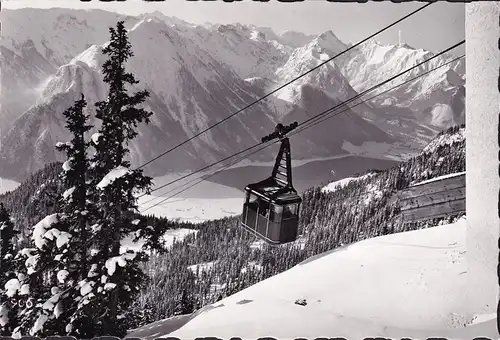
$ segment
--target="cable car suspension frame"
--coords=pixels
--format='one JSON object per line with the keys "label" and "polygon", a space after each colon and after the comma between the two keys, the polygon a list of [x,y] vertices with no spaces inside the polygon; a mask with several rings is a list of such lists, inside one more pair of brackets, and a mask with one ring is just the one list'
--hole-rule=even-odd
{"label": "cable car suspension frame", "polygon": [[287,134],[297,127],[299,123],[295,122],[287,126],[278,123],[274,132],[262,138],[263,143],[270,141],[277,138],[282,142],[275,161],[271,176],[259,182],[247,185],[245,189],[246,195],[243,211],[240,224],[245,230],[255,235],[269,244],[277,245],[295,241],[297,237],[299,214],[299,210],[302,200],[293,186],[292,179],[291,146]]}

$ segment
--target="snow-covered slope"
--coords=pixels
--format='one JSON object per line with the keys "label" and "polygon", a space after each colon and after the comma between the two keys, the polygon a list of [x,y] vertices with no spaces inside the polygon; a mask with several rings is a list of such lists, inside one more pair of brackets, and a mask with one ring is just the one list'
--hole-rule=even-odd
{"label": "snow-covered slope", "polygon": [[268,40],[265,34],[254,28],[239,24],[231,25],[215,25],[208,29],[204,27],[197,26],[189,30],[184,30],[183,33],[197,43],[207,49],[214,58],[228,65],[240,76],[244,79],[255,77],[261,77],[267,79],[273,78],[275,69],[285,63],[292,48],[282,44],[274,40]]}
{"label": "snow-covered slope", "polygon": [[457,132],[452,134],[442,133],[437,136],[422,150],[425,153],[431,153],[435,151],[438,146],[445,145],[452,145],[456,143],[465,142],[465,127],[461,127]]}
{"label": "snow-covered slope", "polygon": [[59,9],[43,10],[32,8],[27,8],[20,10],[1,9],[0,16],[2,23],[2,36],[0,46],[0,66],[2,70],[0,99],[2,103],[2,111],[0,115],[0,124],[4,127],[9,126],[12,119],[29,108],[34,102],[39,94],[40,89],[49,76],[56,72],[57,68],[65,64],[77,55],[93,44],[102,44],[109,39],[108,27],[116,25],[116,20],[126,20],[126,26],[133,25],[139,19],[101,10],[75,10]]}
{"label": "snow-covered slope", "polygon": [[109,39],[108,28],[116,25],[117,20],[126,20],[128,26],[137,22],[139,18],[128,17],[116,13],[99,10],[71,10],[59,8],[44,10],[33,8],[25,8],[21,10],[3,9],[0,15],[3,24],[2,31],[2,45],[17,53],[21,51],[24,43],[28,41],[32,42],[35,49],[52,65],[56,67],[61,66],[70,61],[73,57],[93,44],[102,44]]}
{"label": "snow-covered slope", "polygon": [[465,260],[465,219],[455,223],[422,230],[389,235],[363,241],[311,258],[289,270],[259,283],[190,315],[163,320],[130,332],[129,336],[150,339],[158,338],[166,335],[186,339],[210,335],[221,338],[240,337],[244,339],[254,339],[267,336],[282,339],[329,337],[344,337],[350,339],[362,339],[368,337],[378,337],[424,339],[437,336],[453,339],[469,339],[480,336],[498,339],[495,315],[481,316],[471,325],[471,320],[465,319],[464,293],[467,276],[467,266]]}
{"label": "snow-covered slope", "polygon": [[298,48],[303,46],[310,42],[316,36],[312,35],[308,35],[300,32],[290,31],[290,30],[278,33],[274,31],[268,27],[262,27],[251,25],[249,26],[256,30],[265,34],[266,38],[271,41],[275,41],[285,46],[289,46],[293,48]]}
{"label": "snow-covered slope", "polygon": [[[402,108],[410,107],[418,121],[429,123],[442,129],[464,122],[465,72],[465,60],[461,59],[437,70],[415,81],[400,87],[395,91],[377,98],[376,103],[383,108],[396,105]],[[369,41],[353,49],[342,61],[342,71],[356,91],[363,91],[405,70],[434,56],[432,52],[421,49],[417,49],[405,44],[397,45],[384,45],[374,41]],[[456,55],[449,54],[438,57],[384,86],[377,91],[382,91],[454,59]]]}
{"label": "snow-covered slope", "polygon": [[358,181],[363,180],[372,176],[374,175],[370,173],[365,175],[357,177],[349,177],[333,182],[330,183],[322,188],[323,193],[324,192],[333,192],[348,185],[350,183],[354,181]]}
{"label": "snow-covered slope", "polygon": [[[163,236],[161,241],[163,246],[167,249],[171,248],[172,245],[177,242],[183,242],[184,238],[191,234],[195,234],[199,231],[194,229],[179,228],[177,229],[171,229],[167,230]],[[144,239],[140,239],[136,241],[134,235],[132,234],[123,239],[121,243],[121,248],[120,252],[125,252],[129,250],[137,251],[144,250]]]}
{"label": "snow-covered slope", "polygon": [[[293,51],[285,65],[276,70],[276,74],[281,83],[288,82],[299,75],[305,73],[314,67],[334,56],[347,48],[330,30],[315,38],[308,44]],[[286,101],[294,102],[301,93],[300,88],[305,84],[316,87],[322,90],[334,99],[345,100],[356,94],[337,66],[334,62],[331,62],[299,79],[276,94],[280,98]]]}

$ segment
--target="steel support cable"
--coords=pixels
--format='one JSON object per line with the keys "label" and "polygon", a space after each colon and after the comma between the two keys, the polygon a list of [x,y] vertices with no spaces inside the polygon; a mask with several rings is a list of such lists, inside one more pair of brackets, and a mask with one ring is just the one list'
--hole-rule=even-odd
{"label": "steel support cable", "polygon": [[[409,83],[440,68],[462,59],[464,55],[456,58],[421,74],[394,86],[369,98],[351,106],[346,107],[345,109],[331,116],[327,116],[339,107],[344,105],[340,104],[325,111],[313,117],[309,120],[300,124],[302,128],[290,133],[290,137],[303,131],[326,120],[334,117],[349,110],[353,107],[357,106],[372,100],[377,97],[393,90],[401,86]],[[171,198],[187,190],[201,182],[221,172],[251,155],[256,153],[278,142],[278,140],[275,141],[239,158],[238,160],[234,161],[211,174],[207,176],[202,176],[201,180],[198,178],[192,180],[185,184],[186,185],[198,180],[198,182],[155,204],[142,211],[150,210],[153,207],[161,204]],[[385,84],[389,81],[394,80],[394,77],[362,93],[365,94]],[[243,153],[264,143],[260,143],[250,148],[248,148],[232,156],[233,157]],[[428,61],[448,51],[448,49],[427,60]],[[325,117],[322,119],[311,123],[312,120],[321,116]],[[421,63],[398,75],[399,76],[422,64]],[[462,43],[460,43],[452,47],[454,48]],[[150,203],[152,200],[149,201],[142,204]],[[175,190],[173,188],[169,193]],[[219,162],[219,163],[227,159],[227,158]]]}
{"label": "steel support cable", "polygon": [[299,127],[309,123],[323,116],[332,110],[343,106],[347,106],[351,102],[368,93],[371,92],[388,83],[416,68],[423,65],[440,56],[464,44],[465,40],[460,41],[462,42],[457,43],[435,55],[423,61],[404,71],[403,71],[396,75],[370,88],[347,100],[337,105],[332,108],[310,118],[299,124]]}
{"label": "steel support cable", "polygon": [[265,95],[254,101],[230,115],[214,124],[202,130],[186,140],[164,152],[138,167],[135,169],[140,169],[182,146],[233,117],[238,114],[272,95],[282,89],[294,82],[333,60],[338,57],[351,50],[372,38],[394,26],[433,4],[435,2],[430,2],[415,10],[380,30],[355,44],[343,51],[328,59],[282,85]]}
{"label": "steel support cable", "polygon": [[[246,155],[241,156],[236,160],[225,166],[221,168],[216,170],[210,174],[206,176],[202,176],[194,179],[184,185],[187,185],[197,180],[197,182],[179,191],[174,194],[162,199],[161,201],[150,206],[139,212],[142,213],[156,206],[158,206],[172,198],[188,190],[198,184],[208,179],[209,178],[214,176],[232,166],[238,163],[249,156],[258,152],[278,142],[278,140],[276,140]],[[150,203],[152,201],[157,199],[157,196],[153,199],[143,203],[144,204]],[[176,188],[166,192],[168,193],[172,192],[180,188]],[[253,147],[261,145],[262,144],[258,144]]]}
{"label": "steel support cable", "polygon": [[440,68],[441,68],[457,61],[465,57],[465,54],[458,57],[432,69],[426,72],[408,80],[393,87],[389,88],[389,89],[379,93],[376,95],[366,100],[346,108],[346,109],[331,116],[327,116],[320,120],[315,122],[310,123],[304,126],[300,129],[291,132],[290,137],[305,130],[326,120],[334,117],[339,114],[347,111],[351,108],[372,100],[377,97],[393,90],[397,88],[413,81]]}
{"label": "steel support cable", "polygon": [[[406,73],[436,58],[465,43],[465,40],[460,42],[421,62],[394,76],[358,94],[344,102],[341,103],[316,115],[298,125],[302,126],[337,109],[353,101],[370,92],[371,92]],[[255,145],[239,152],[233,155],[211,164],[203,168],[197,170],[178,179],[172,181],[152,190],[153,192],[167,186],[175,183],[183,179],[191,176],[197,173],[205,170],[216,165],[250,150],[264,143],[259,143]],[[147,194],[142,194],[139,198],[146,195]],[[421,75],[429,73],[429,71]],[[158,199],[154,198],[153,200]]]}

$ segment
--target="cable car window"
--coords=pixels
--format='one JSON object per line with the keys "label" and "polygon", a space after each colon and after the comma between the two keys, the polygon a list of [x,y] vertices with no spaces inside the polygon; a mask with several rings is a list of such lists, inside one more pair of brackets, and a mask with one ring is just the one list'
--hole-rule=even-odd
{"label": "cable car window", "polygon": [[292,218],[296,216],[297,214],[297,212],[298,204],[290,204],[285,206],[284,205],[283,214],[283,218]]}
{"label": "cable car window", "polygon": [[254,203],[256,202],[258,198],[257,196],[253,194],[249,194],[248,199],[248,203]]}
{"label": "cable car window", "polygon": [[261,200],[259,204],[259,214],[260,214],[265,217],[267,217],[269,212],[270,206],[269,202],[268,202]]}
{"label": "cable car window", "polygon": [[274,221],[279,221],[283,212],[283,207],[278,205],[274,205],[273,203],[271,211],[271,215],[270,218]]}

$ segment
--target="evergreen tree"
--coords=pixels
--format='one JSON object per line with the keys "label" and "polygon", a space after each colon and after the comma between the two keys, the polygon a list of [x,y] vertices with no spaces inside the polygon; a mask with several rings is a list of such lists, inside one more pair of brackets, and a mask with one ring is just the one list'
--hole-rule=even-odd
{"label": "evergreen tree", "polygon": [[16,242],[18,233],[15,229],[9,213],[1,202],[0,204],[0,283],[0,335],[7,336],[12,334],[15,326],[17,326],[17,308],[11,301],[8,289],[10,284],[14,283],[17,278],[15,273],[16,263]]}
{"label": "evergreen tree", "polygon": [[75,102],[74,106],[70,108],[63,113],[67,122],[66,126],[73,136],[72,140],[68,143],[58,143],[56,147],[59,151],[66,152],[67,160],[63,165],[63,171],[61,175],[63,186],[67,189],[63,195],[63,201],[61,205],[62,211],[66,218],[66,222],[72,224],[74,233],[78,236],[80,244],[77,248],[81,251],[77,257],[79,261],[79,274],[76,279],[82,280],[88,271],[87,257],[88,235],[88,223],[89,209],[93,211],[95,209],[89,204],[88,195],[87,182],[89,171],[89,162],[87,153],[90,143],[85,140],[85,134],[93,127],[87,124],[89,116],[85,115],[83,111],[86,106],[86,102],[83,94],[81,94],[81,99]]}
{"label": "evergreen tree", "polygon": [[122,238],[132,233],[137,237],[146,237],[151,230],[146,225],[144,218],[134,219],[137,209],[137,200],[135,194],[139,192],[148,192],[151,185],[151,178],[143,175],[142,170],[132,170],[129,162],[125,159],[129,151],[126,145],[137,136],[136,127],[143,122],[148,123],[152,113],[138,107],[149,95],[147,91],[140,91],[132,95],[128,94],[127,89],[138,83],[133,74],[126,72],[125,68],[126,62],[133,55],[123,22],[118,22],[116,28],[110,28],[111,40],[102,52],[109,57],[103,65],[104,82],[110,87],[107,100],[96,103],[96,116],[102,123],[98,132],[93,138],[96,152],[92,160],[93,174],[92,184],[94,189],[93,200],[97,203],[98,209],[95,214],[96,220],[93,232],[93,245],[95,249],[91,255],[91,261],[98,269],[99,281],[88,280],[85,284],[91,286],[92,296],[88,303],[100,317],[94,328],[96,333],[104,335],[124,336],[126,331],[125,323],[117,321],[122,319],[140,289],[145,277],[138,264],[147,258],[143,252],[120,252]]}
{"label": "evergreen tree", "polygon": [[66,119],[66,126],[73,136],[72,140],[68,143],[58,143],[57,149],[66,153],[67,160],[63,165],[63,171],[60,177],[66,190],[63,194],[60,206],[60,213],[62,221],[67,225],[72,235],[71,243],[72,249],[59,264],[58,273],[67,273],[65,279],[59,278],[58,290],[63,292],[64,303],[60,318],[65,321],[64,333],[79,336],[88,336],[88,330],[92,328],[92,320],[89,315],[92,311],[88,310],[82,300],[83,280],[90,276],[96,275],[88,262],[89,253],[88,248],[91,243],[90,230],[91,216],[96,210],[90,199],[90,192],[88,188],[90,168],[90,164],[87,151],[91,144],[85,139],[85,134],[93,128],[88,124],[89,116],[84,114],[86,103],[83,93],[74,106],[63,113]]}
{"label": "evergreen tree", "polygon": [[193,299],[191,295],[185,287],[182,291],[178,300],[173,314],[174,316],[181,315],[191,314],[194,310],[194,303]]}
{"label": "evergreen tree", "polygon": [[66,152],[67,160],[62,166],[60,177],[65,192],[56,199],[57,212],[47,216],[34,226],[31,237],[35,247],[24,249],[22,253],[27,259],[27,267],[21,271],[24,278],[22,282],[29,291],[29,300],[24,297],[19,299],[18,304],[26,306],[20,313],[20,324],[18,330],[23,335],[28,333],[33,336],[61,335],[66,333],[73,334],[73,324],[87,318],[85,312],[80,304],[80,282],[88,276],[87,255],[88,240],[87,235],[88,224],[87,219],[88,211],[91,207],[87,198],[86,177],[89,166],[87,155],[88,144],[83,135],[92,128],[86,124],[88,117],[82,112],[86,105],[83,94],[80,100],[62,114],[66,117],[67,127],[74,137],[70,142],[57,144],[56,149]]}

